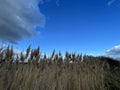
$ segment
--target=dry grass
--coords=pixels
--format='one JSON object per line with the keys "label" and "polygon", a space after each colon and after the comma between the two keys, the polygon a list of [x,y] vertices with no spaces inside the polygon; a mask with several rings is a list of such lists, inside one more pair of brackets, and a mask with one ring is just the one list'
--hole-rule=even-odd
{"label": "dry grass", "polygon": [[[109,65],[107,63],[101,62],[101,58],[102,60],[103,58],[99,57],[86,56],[79,55],[73,54],[69,54],[67,51],[64,59],[62,58],[61,53],[57,54],[56,55],[54,50],[52,54],[49,58],[45,54],[43,58],[40,55],[40,50],[39,48],[32,50],[30,50],[30,45],[26,51],[26,55],[25,56],[22,52],[21,55],[17,55],[16,59],[14,62],[14,57],[13,48],[8,47],[8,48],[4,50],[1,47],[0,52],[0,90],[120,90],[120,67],[118,66],[115,67],[111,69]],[[24,63],[26,58],[28,60],[28,64]],[[82,58],[83,56],[83,60],[82,62]],[[72,63],[69,62],[73,61],[72,62]]]}

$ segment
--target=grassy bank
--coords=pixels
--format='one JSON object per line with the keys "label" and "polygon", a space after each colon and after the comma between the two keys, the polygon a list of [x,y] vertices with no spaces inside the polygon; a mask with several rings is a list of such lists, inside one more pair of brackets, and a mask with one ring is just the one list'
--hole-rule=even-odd
{"label": "grassy bank", "polygon": [[[7,47],[4,51],[2,47],[0,50],[0,90],[120,90],[120,65],[115,63],[120,63],[109,58],[103,57],[96,57],[84,55],[83,57],[81,54],[71,54],[67,52],[66,53],[65,58],[62,58],[61,53],[55,54],[54,50],[50,57],[47,57],[45,54],[42,58],[39,48],[32,50],[31,51],[29,46],[26,51],[27,53],[25,54],[21,53],[21,55],[17,55],[15,59],[14,54],[13,48]],[[110,59],[113,63],[113,65],[107,60]],[[26,58],[28,61],[28,63],[25,63]]]}

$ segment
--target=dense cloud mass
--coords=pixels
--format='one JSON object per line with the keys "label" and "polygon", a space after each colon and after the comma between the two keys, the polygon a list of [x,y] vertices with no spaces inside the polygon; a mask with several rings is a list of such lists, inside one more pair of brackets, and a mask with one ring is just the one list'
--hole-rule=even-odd
{"label": "dense cloud mass", "polygon": [[42,0],[0,0],[0,40],[5,41],[11,42],[12,43],[16,43],[20,40],[25,37],[29,37],[33,36],[38,33],[35,31],[35,27],[36,25],[43,26],[44,24],[44,17],[40,11],[38,5],[38,3]]}
{"label": "dense cloud mass", "polygon": [[120,45],[118,45],[106,51],[106,55],[115,59],[116,59],[120,60]]}

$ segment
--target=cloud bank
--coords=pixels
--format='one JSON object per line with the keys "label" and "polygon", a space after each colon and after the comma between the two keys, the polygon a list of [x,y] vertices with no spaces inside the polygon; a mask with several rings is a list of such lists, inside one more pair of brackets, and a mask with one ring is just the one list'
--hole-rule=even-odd
{"label": "cloud bank", "polygon": [[118,45],[112,48],[107,50],[106,52],[106,56],[111,57],[115,59],[116,59],[120,60],[120,45]]}
{"label": "cloud bank", "polygon": [[9,42],[13,43],[17,43],[20,40],[24,38],[28,37],[28,38],[36,35],[37,33],[37,31],[35,31],[35,26],[43,26],[45,21],[45,17],[44,16],[40,11],[38,5],[42,0],[0,0],[0,40]]}

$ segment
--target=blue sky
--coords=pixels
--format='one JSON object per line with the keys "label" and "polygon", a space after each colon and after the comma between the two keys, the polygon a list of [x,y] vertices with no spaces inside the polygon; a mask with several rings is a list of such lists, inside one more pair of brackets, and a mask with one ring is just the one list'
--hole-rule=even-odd
{"label": "blue sky", "polygon": [[41,13],[44,15],[45,19],[45,25],[41,27],[37,28],[36,32],[37,31],[41,32],[40,33],[39,35],[35,35],[34,34],[32,38],[25,38],[19,41],[18,40],[18,44],[14,44],[14,47],[23,50],[30,44],[32,45],[32,48],[36,48],[39,45],[43,53],[44,52],[50,54],[54,48],[57,52],[60,51],[64,53],[66,51],[73,52],[90,54],[95,55],[100,55],[104,54],[107,50],[115,46],[120,44],[120,0],[59,0],[58,5],[56,4],[56,0],[47,0],[40,4],[38,5]]}
{"label": "blue sky", "polygon": [[115,5],[117,5],[119,5],[115,2],[117,4],[113,4],[110,6],[108,5],[108,1],[104,0],[68,0],[70,1],[64,0],[60,0],[59,3],[59,7],[57,7],[55,1],[54,2],[44,3],[44,4],[40,6],[41,10],[41,11],[46,17],[46,24],[43,30],[41,30],[41,47],[45,48],[46,51],[48,51],[54,48],[58,50],[65,51],[67,50],[71,52],[80,52],[94,54],[101,54],[105,52],[108,49],[118,44],[119,44],[120,40],[119,41],[120,29],[120,25],[119,27],[120,19],[120,8]]}

